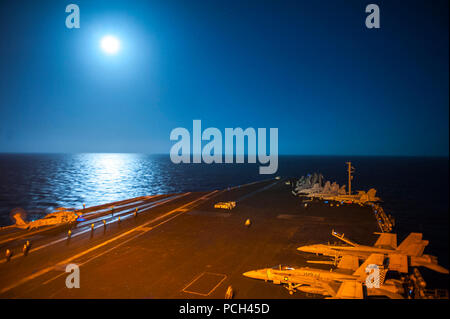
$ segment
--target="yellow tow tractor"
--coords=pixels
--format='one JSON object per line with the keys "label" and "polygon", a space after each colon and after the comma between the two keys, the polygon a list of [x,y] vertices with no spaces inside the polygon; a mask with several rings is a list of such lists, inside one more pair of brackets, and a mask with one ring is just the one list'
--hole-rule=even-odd
{"label": "yellow tow tractor", "polygon": [[230,210],[236,207],[236,202],[234,201],[230,201],[228,202],[219,202],[214,205],[214,208],[225,209]]}

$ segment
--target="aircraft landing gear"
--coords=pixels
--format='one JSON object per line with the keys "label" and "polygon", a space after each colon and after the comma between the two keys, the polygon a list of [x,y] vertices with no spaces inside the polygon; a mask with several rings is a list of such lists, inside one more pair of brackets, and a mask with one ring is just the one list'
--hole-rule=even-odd
{"label": "aircraft landing gear", "polygon": [[286,284],[288,285],[284,287],[289,291],[289,294],[292,295],[296,292],[297,288],[302,284],[293,285],[293,284],[289,282],[289,283]]}

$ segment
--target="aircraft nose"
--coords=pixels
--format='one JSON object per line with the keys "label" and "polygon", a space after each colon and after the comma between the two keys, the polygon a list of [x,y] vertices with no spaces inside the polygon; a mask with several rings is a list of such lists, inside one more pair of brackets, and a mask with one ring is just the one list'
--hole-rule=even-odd
{"label": "aircraft nose", "polygon": [[256,271],[248,271],[244,273],[243,272],[243,276],[245,276],[251,278],[256,278],[254,277],[258,274],[257,273]]}
{"label": "aircraft nose", "polygon": [[262,279],[266,280],[267,278],[267,274],[264,272],[262,272],[257,270],[253,270],[251,271],[250,271],[243,273],[243,276],[250,278],[257,279]]}
{"label": "aircraft nose", "polygon": [[302,252],[313,252],[313,248],[312,250],[311,247],[305,246],[301,246],[303,247],[299,247],[296,249]]}

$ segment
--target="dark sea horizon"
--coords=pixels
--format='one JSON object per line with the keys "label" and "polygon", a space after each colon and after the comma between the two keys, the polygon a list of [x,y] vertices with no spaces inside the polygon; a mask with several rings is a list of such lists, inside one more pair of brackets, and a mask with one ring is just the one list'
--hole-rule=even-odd
{"label": "dark sea horizon", "polygon": [[449,224],[449,177],[448,173],[449,157],[404,157],[382,156],[307,156],[287,155],[279,156],[278,171],[275,175],[259,175],[259,164],[172,164],[168,154],[151,155],[127,153],[36,154],[16,154],[2,153],[0,157],[0,225],[4,226],[12,223],[9,217],[10,210],[19,207],[25,209],[29,220],[40,218],[58,207],[70,207],[81,208],[84,202],[87,207],[139,196],[148,195],[219,189],[275,177],[299,177],[308,173],[321,172],[326,180],[335,181],[340,184],[347,184],[346,162],[351,161],[356,169],[352,186],[353,190],[367,190],[372,187],[377,189],[377,195],[383,199],[382,207],[395,217],[399,243],[410,232],[421,232],[430,243],[424,252],[438,256],[440,264],[448,268],[449,262],[448,246],[449,238],[448,228]]}

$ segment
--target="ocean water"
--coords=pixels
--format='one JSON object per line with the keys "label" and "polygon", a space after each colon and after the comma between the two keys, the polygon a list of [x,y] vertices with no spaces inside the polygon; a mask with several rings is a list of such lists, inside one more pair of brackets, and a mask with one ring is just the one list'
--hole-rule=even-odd
{"label": "ocean water", "polygon": [[[143,195],[218,189],[272,177],[267,175],[259,175],[258,170],[259,164],[173,164],[167,155],[121,154],[0,154],[0,225],[11,225],[9,214],[13,208],[22,207],[27,211],[28,219],[35,219],[43,216],[57,207],[82,207],[83,203],[90,206]],[[298,177],[315,171],[320,172],[329,180],[336,181],[340,184],[346,184],[347,179],[345,162],[351,160],[356,169],[355,175],[352,185],[353,190],[366,190],[374,186],[378,191],[377,195],[384,199],[383,208],[396,218],[399,241],[407,234],[412,231],[424,233],[424,238],[431,241],[425,252],[438,256],[441,264],[448,267],[449,183],[448,169],[449,163],[448,158],[388,157],[370,157],[280,156],[277,175],[285,177]]]}

